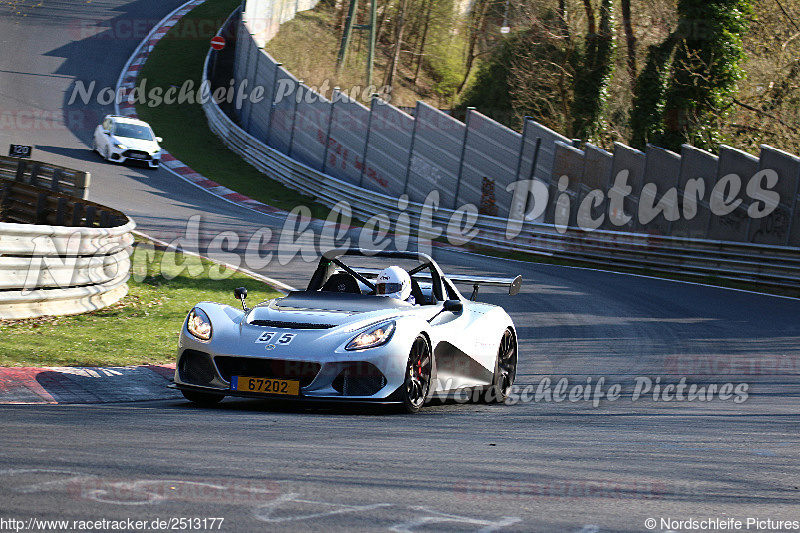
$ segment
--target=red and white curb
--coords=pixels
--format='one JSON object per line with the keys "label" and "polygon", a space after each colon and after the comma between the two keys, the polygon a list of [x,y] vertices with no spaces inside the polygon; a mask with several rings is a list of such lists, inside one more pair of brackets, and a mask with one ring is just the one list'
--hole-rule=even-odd
{"label": "red and white curb", "polygon": [[[138,75],[154,47],[179,20],[193,9],[204,3],[206,0],[190,0],[162,19],[139,45],[127,62],[117,82],[117,95],[122,91],[127,95],[134,89]],[[162,166],[180,178],[216,196],[236,205],[267,214],[286,214],[286,211],[267,205],[221,185],[195,171],[187,165],[164,150],[162,154]],[[135,105],[126,99],[119,103],[115,103],[115,112],[119,115],[137,118]]]}
{"label": "red and white curb", "polygon": [[182,398],[181,392],[166,388],[174,376],[175,364],[169,365],[144,365],[128,367],[16,367],[0,368],[0,404],[77,404],[126,402]]}

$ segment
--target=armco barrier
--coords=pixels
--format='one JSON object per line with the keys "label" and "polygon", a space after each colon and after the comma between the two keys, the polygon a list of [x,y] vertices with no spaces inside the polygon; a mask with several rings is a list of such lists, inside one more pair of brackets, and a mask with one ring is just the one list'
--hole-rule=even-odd
{"label": "armco barrier", "polygon": [[0,295],[0,319],[16,319],[50,315],[76,314],[101,308],[114,303],[127,294],[133,236],[134,222],[120,212],[91,202],[18,182],[0,179]]}
{"label": "armco barrier", "polygon": [[[549,224],[478,215],[474,227],[480,231],[470,243],[495,250],[529,252],[552,257],[573,259],[600,266],[647,268],[653,272],[746,281],[762,285],[800,288],[800,248],[714,241],[599,230],[591,232],[571,229],[562,234]],[[430,218],[423,217],[424,203],[412,202],[403,210],[399,210],[397,198],[364,189],[311,168],[266,145],[246,132],[232,121],[210,98],[203,106],[211,129],[226,145],[256,168],[279,182],[313,197],[326,206],[332,207],[343,200],[350,205],[354,217],[365,220],[384,213],[394,221],[402,220],[400,213],[410,214],[410,226],[395,228],[401,232],[416,232],[426,228],[445,230],[453,219],[454,210],[447,208],[429,209]]]}
{"label": "armco barrier", "polygon": [[[472,111],[466,125],[456,125],[450,117],[421,127],[420,110],[427,111],[426,105],[419,103],[413,120],[391,106],[373,105],[366,121],[352,114],[362,115],[359,104],[343,99],[337,103],[317,102],[323,112],[302,111],[292,96],[270,107],[275,84],[265,87],[269,96],[259,115],[266,120],[253,124],[259,139],[235,123],[210,98],[203,105],[210,127],[226,145],[262,172],[330,207],[346,200],[355,217],[365,221],[379,215],[391,217],[397,231],[440,233],[454,220],[474,219],[475,236],[470,239],[471,245],[500,251],[522,251],[551,257],[572,259],[599,266],[645,268],[653,272],[744,281],[770,286],[800,288],[800,248],[770,243],[759,244],[703,238],[709,230],[709,202],[698,201],[697,216],[688,221],[656,222],[660,229],[678,230],[672,236],[648,233],[649,228],[621,222],[631,213],[636,213],[640,195],[653,199],[645,174],[648,168],[661,189],[672,179],[663,172],[668,165],[682,188],[691,177],[710,177],[709,190],[738,151],[724,148],[717,167],[717,157],[685,145],[681,156],[651,146],[646,153],[618,144],[613,154],[587,144],[584,150],[573,148],[569,140],[532,121],[527,121],[522,135],[503,131],[504,142],[518,150],[516,166],[494,146],[493,156],[476,155],[479,145],[497,143],[498,135],[486,135],[486,118]],[[463,150],[474,148],[448,171],[464,178],[467,168],[477,175],[497,164],[510,179],[540,178],[551,191],[551,203],[559,195],[558,178],[566,174],[571,180],[564,194],[572,198],[567,227],[557,227],[555,205],[533,221],[523,217],[532,208],[523,200],[521,205],[504,205],[498,217],[455,211],[449,207],[460,205],[460,192],[473,195],[468,199],[474,203],[477,183],[463,180],[454,183],[467,185],[463,191],[450,187],[450,182],[429,189],[447,191],[447,198],[440,193],[434,209],[423,205],[424,190],[415,192],[407,181],[416,172],[418,180],[430,182],[448,162],[441,155],[434,169],[428,156],[417,157],[427,144],[440,148],[463,137]],[[605,227],[587,232],[575,227],[579,202],[590,194],[615,192],[614,178],[620,170],[628,170],[633,191],[618,212],[605,211]],[[374,142],[381,142],[381,151],[398,154],[397,163],[407,162],[404,188],[384,187],[381,193],[365,176]],[[762,155],[774,153],[788,182],[781,204],[794,207],[797,190],[797,158],[764,146]],[[297,123],[316,123],[306,115],[317,118],[317,139],[324,150],[320,161],[292,144],[297,137]],[[250,52],[267,55],[253,46],[253,40],[242,23],[237,46],[248,47],[248,54],[236,49],[246,57],[259,85],[265,72],[256,67]],[[340,169],[353,145],[356,149],[356,163],[362,150],[361,175],[333,177],[329,167]],[[346,127],[336,127],[343,111],[349,115],[346,125],[366,123],[366,146],[358,144]],[[290,79],[292,75],[273,65],[271,80]],[[399,210],[398,197],[403,191],[412,199]],[[437,141],[433,130],[440,126],[446,131]],[[470,122],[481,126],[471,138]],[[401,214],[409,215],[409,226],[403,227]],[[246,125],[257,115],[249,108]],[[789,231],[783,231],[780,237],[788,242]],[[381,121],[394,127],[375,128]],[[210,54],[203,72],[206,80]],[[505,182],[497,188],[505,193]],[[593,220],[600,214],[592,209]]]}
{"label": "armco barrier", "polygon": [[[570,227],[578,227],[578,207],[584,199],[601,202],[592,208],[595,221],[604,214],[603,230],[688,237],[712,240],[800,247],[800,216],[795,216],[800,198],[800,158],[764,145],[758,157],[724,146],[718,156],[685,145],[678,154],[651,145],[643,152],[617,143],[612,153],[601,154],[591,146],[568,139],[529,118],[524,121],[522,134],[511,130],[470,108],[462,122],[419,101],[411,115],[381,100],[364,101],[377,88],[345,87],[334,91],[329,101],[298,80],[262,49],[282,21],[292,18],[297,11],[313,7],[317,1],[247,0],[241,18],[228,34],[236,35],[233,72],[236,83],[252,92],[259,87],[258,99],[245,98],[241,109],[232,110],[233,118],[253,137],[316,170],[367,190],[388,195],[407,194],[412,201],[422,202],[429,192],[439,190],[442,205],[453,208],[465,204],[492,206],[484,212],[515,218],[531,210],[530,200],[508,193],[509,185],[534,179],[551,192],[550,201],[555,202],[562,175],[570,180],[565,192],[573,199],[570,209],[564,203],[558,213]],[[748,209],[762,200],[752,196],[751,183],[774,180],[761,172],[778,173],[778,184],[770,187],[770,197],[779,196],[777,207],[761,219],[748,217]],[[682,196],[688,185],[699,196],[693,218],[686,215]],[[553,204],[536,220],[556,224],[556,210]],[[620,205],[613,205],[595,192],[625,195]],[[731,213],[717,207],[730,201],[739,204]],[[629,181],[614,187],[621,172]],[[731,186],[730,175],[735,175],[737,186]],[[702,188],[695,187],[697,178],[703,179]]]}
{"label": "armco barrier", "polygon": [[0,177],[35,186],[46,188],[54,192],[61,192],[79,198],[88,199],[88,190],[90,182],[90,173],[71,169],[43,162],[0,156]]}

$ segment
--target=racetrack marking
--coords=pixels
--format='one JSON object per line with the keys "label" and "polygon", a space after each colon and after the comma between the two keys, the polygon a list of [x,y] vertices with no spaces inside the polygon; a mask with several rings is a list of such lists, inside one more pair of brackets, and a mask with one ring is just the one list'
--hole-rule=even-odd
{"label": "racetrack marking", "polygon": [[[367,511],[380,508],[392,506],[392,503],[383,503],[360,506],[353,506],[323,502],[307,500],[297,498],[298,493],[288,493],[277,498],[274,502],[256,509],[254,513],[255,518],[261,521],[272,523],[277,523],[310,519],[336,515],[340,514]],[[337,509],[317,513],[280,517],[271,517],[272,513],[283,504],[290,503],[308,504],[318,506],[322,506],[337,507]]]}
{"label": "racetrack marking", "polygon": [[520,517],[504,517],[498,521],[490,521],[443,513],[421,506],[409,507],[413,510],[431,514],[428,516],[423,516],[392,526],[389,530],[399,533],[412,533],[414,528],[418,526],[448,522],[455,522],[468,525],[485,526],[476,531],[479,533],[490,533],[521,521]]}
{"label": "racetrack marking", "polygon": [[[417,527],[426,525],[453,522],[461,524],[478,526],[477,533],[490,533],[521,521],[520,517],[504,517],[496,521],[477,519],[469,517],[444,513],[421,506],[404,506],[392,503],[381,503],[365,505],[354,505],[338,504],[299,498],[299,493],[288,493],[281,496],[272,502],[255,510],[254,515],[256,519],[270,523],[281,523],[313,519],[350,513],[358,513],[377,509],[394,507],[399,509],[413,511],[416,517],[409,520],[392,525],[388,529],[397,533],[412,533]],[[290,504],[305,504],[318,507],[333,507],[333,509],[317,512],[276,517],[271,515]],[[418,516],[421,511],[424,516]]]}
{"label": "racetrack marking", "polygon": [[14,492],[21,494],[29,494],[50,492],[60,489],[76,500],[90,500],[95,502],[129,506],[156,505],[163,503],[180,501],[252,505],[261,505],[274,499],[278,493],[279,487],[276,482],[269,481],[242,479],[224,479],[218,482],[203,482],[175,479],[142,479],[128,480],[112,479],[92,474],[84,474],[69,470],[30,468],[32,469],[12,469],[0,470],[0,476],[14,476],[44,474],[69,476],[59,479],[29,484],[12,488]]}
{"label": "racetrack marking", "polygon": [[13,489],[16,493],[29,494],[43,492],[56,488],[78,482],[82,482],[93,479],[97,479],[97,476],[84,474],[75,471],[54,469],[10,469],[0,470],[0,476],[12,476],[28,474],[61,474],[71,476],[65,479],[61,479],[27,485],[19,488]]}

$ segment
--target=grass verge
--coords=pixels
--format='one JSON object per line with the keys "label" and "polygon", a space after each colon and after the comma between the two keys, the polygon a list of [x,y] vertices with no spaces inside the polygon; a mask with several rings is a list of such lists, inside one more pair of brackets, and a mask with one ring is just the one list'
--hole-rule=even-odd
{"label": "grass verge", "polygon": [[[264,175],[226,147],[211,131],[201,105],[188,100],[182,103],[163,104],[153,107],[137,104],[137,113],[141,119],[150,123],[157,135],[163,137],[162,145],[173,155],[196,171],[210,179],[233,190],[269,205],[289,210],[299,205],[307,205],[315,217],[325,219],[329,210],[309,197],[291,189]],[[199,88],[205,57],[209,49],[209,39],[197,37],[197,28],[207,28],[209,20],[221,24],[241,2],[237,0],[209,0],[186,15],[157,44],[141,71],[137,83],[148,94],[156,87],[161,88],[163,95],[172,85],[180,89],[187,80],[193,80],[195,90]]]}
{"label": "grass verge", "polygon": [[156,250],[150,261],[146,261],[143,247],[138,246],[134,256],[128,295],[112,306],[82,315],[16,320],[0,320],[0,366],[121,366],[174,362],[179,329],[186,315],[197,302],[206,300],[233,303],[233,289],[246,284],[254,301],[274,297],[278,294],[268,286],[245,275],[219,266],[207,260]]}

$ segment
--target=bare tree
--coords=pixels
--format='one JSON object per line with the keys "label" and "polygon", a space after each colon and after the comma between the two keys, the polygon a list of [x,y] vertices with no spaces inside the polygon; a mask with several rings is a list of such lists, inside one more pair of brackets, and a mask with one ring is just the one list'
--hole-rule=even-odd
{"label": "bare tree", "polygon": [[633,29],[631,15],[631,7],[630,0],[621,0],[621,6],[624,30],[625,32],[627,52],[627,68],[632,88],[634,87],[637,74],[636,55],[636,38]]}

